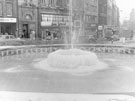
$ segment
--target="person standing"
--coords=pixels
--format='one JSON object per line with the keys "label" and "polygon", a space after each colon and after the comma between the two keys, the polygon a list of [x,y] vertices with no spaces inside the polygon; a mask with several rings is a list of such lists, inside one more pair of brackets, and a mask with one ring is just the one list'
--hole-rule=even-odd
{"label": "person standing", "polygon": [[32,30],[30,35],[30,39],[33,40],[35,40],[35,32],[36,31]]}
{"label": "person standing", "polygon": [[33,29],[32,34],[32,39],[35,40],[35,31]]}
{"label": "person standing", "polygon": [[20,38],[24,38],[24,32],[23,30],[19,36]]}

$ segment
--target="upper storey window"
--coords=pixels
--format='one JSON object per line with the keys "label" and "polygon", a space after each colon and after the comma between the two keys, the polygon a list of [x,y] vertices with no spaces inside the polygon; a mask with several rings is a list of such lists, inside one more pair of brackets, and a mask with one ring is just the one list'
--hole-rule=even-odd
{"label": "upper storey window", "polygon": [[0,16],[2,16],[3,9],[2,4],[0,1]]}
{"label": "upper storey window", "polygon": [[56,0],[40,0],[40,5],[46,7],[55,7],[56,5]]}
{"label": "upper storey window", "polygon": [[13,14],[13,7],[12,3],[8,3],[7,1],[6,6],[7,11],[6,9],[7,13],[6,11],[7,16],[12,16]]}

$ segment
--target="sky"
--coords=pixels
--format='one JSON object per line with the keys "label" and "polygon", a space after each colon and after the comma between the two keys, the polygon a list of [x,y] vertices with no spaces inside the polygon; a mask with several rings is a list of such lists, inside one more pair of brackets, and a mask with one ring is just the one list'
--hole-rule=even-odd
{"label": "sky", "polygon": [[121,22],[126,19],[128,20],[130,15],[130,13],[133,7],[134,9],[135,7],[135,0],[116,0],[116,2],[118,6],[120,9],[120,20]]}

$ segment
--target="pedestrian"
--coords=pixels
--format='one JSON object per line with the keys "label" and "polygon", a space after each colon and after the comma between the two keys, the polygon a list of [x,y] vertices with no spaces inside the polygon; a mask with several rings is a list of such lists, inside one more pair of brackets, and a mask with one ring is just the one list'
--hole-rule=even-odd
{"label": "pedestrian", "polygon": [[24,33],[23,31],[20,35],[20,38],[24,38]]}
{"label": "pedestrian", "polygon": [[36,31],[32,30],[30,35],[30,39],[33,40],[35,40],[35,32]]}
{"label": "pedestrian", "polygon": [[47,36],[47,40],[51,40],[51,32],[47,30],[46,32]]}
{"label": "pedestrian", "polygon": [[32,34],[32,39],[35,40],[35,31],[33,29]]}

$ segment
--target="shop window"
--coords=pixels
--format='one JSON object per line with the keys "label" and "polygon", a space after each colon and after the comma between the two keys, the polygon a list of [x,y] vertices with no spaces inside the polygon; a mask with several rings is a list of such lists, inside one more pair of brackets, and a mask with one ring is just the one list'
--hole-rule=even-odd
{"label": "shop window", "polygon": [[12,16],[13,10],[13,8],[12,3],[8,3],[6,4],[7,16]]}
{"label": "shop window", "polygon": [[2,8],[2,3],[0,1],[0,16],[2,16],[3,6]]}

